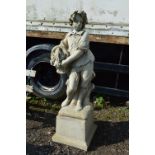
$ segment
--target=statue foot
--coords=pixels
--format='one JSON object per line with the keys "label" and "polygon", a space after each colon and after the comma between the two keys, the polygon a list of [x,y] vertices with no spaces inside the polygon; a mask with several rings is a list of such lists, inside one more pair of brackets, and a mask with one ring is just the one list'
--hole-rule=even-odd
{"label": "statue foot", "polygon": [[61,107],[64,107],[68,105],[69,104],[69,100],[67,99],[66,99],[62,102]]}
{"label": "statue foot", "polygon": [[75,110],[78,111],[82,110],[82,108],[81,104],[77,104]]}
{"label": "statue foot", "polygon": [[70,107],[74,107],[76,104],[76,100],[73,99],[69,105]]}

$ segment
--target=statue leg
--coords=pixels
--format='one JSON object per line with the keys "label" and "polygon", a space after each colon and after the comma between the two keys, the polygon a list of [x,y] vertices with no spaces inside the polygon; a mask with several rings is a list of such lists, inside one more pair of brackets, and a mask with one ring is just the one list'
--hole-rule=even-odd
{"label": "statue leg", "polygon": [[81,110],[83,105],[85,104],[83,103],[85,99],[87,96],[86,96],[88,91],[89,91],[91,85],[92,75],[92,71],[90,70],[84,70],[86,71],[82,71],[81,74],[81,81],[79,94],[77,102],[76,109],[77,111]]}
{"label": "statue leg", "polygon": [[77,88],[77,90],[73,97],[71,102],[69,106],[73,107],[74,106],[76,105],[78,99],[79,93],[79,88]]}
{"label": "statue leg", "polygon": [[87,92],[87,88],[80,88],[80,92],[78,98],[76,106],[76,110],[79,111],[82,109],[82,103],[83,99]]}
{"label": "statue leg", "polygon": [[95,86],[92,82],[91,85],[89,87],[87,92],[83,101],[83,106],[90,105],[90,95],[92,91],[95,87]]}
{"label": "statue leg", "polygon": [[70,103],[73,98],[73,97],[75,94],[75,93],[77,90],[78,85],[79,81],[79,76],[77,72],[73,71],[72,71],[69,76],[67,87],[67,92],[66,90],[67,97],[63,102],[61,105],[62,107],[66,106]]}

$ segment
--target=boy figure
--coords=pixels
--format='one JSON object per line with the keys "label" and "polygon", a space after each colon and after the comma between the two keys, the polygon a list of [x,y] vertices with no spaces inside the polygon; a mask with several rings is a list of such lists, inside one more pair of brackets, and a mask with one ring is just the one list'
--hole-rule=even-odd
{"label": "boy figure", "polygon": [[57,67],[70,68],[69,75],[69,77],[66,83],[67,85],[67,92],[66,90],[67,97],[63,102],[61,106],[63,107],[69,105],[69,104],[72,106],[76,104],[76,109],[77,111],[81,110],[85,103],[86,101],[87,103],[86,99],[88,100],[90,93],[94,86],[91,82],[95,75],[94,70],[94,60],[95,60],[94,56],[90,50],[89,49],[89,45],[88,34],[84,29],[86,23],[87,25],[87,16],[85,12],[84,11],[80,12],[76,11],[70,16],[69,22],[70,20],[70,24],[73,28],[73,31],[68,33],[64,39],[60,42],[59,48],[66,49],[66,52],[67,50],[69,56],[57,64]]}

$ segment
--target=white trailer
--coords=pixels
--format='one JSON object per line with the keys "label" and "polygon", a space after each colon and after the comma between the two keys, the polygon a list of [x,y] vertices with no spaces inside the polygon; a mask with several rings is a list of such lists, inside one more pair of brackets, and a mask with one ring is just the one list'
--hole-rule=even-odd
{"label": "white trailer", "polygon": [[83,10],[87,13],[88,19],[88,23],[86,26],[86,30],[90,33],[89,37],[90,41],[99,42],[111,43],[122,44],[128,44],[129,30],[129,15],[128,0],[43,0],[27,0],[26,9],[26,27],[27,33],[26,33],[28,37],[33,37],[50,38],[61,39],[64,37],[65,33],[70,31],[70,26],[68,21],[69,17],[73,11],[78,10]]}

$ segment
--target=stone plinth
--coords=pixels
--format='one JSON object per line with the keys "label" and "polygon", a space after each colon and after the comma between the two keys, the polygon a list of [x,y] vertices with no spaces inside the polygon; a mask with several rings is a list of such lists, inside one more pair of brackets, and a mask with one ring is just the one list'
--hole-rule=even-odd
{"label": "stone plinth", "polygon": [[89,145],[96,129],[96,126],[93,121],[93,110],[92,106],[88,105],[87,105],[80,111],[75,111],[74,108],[69,106],[62,108],[61,109],[58,114],[56,120],[56,132],[52,138],[53,141],[56,142],[65,144],[87,151]]}

